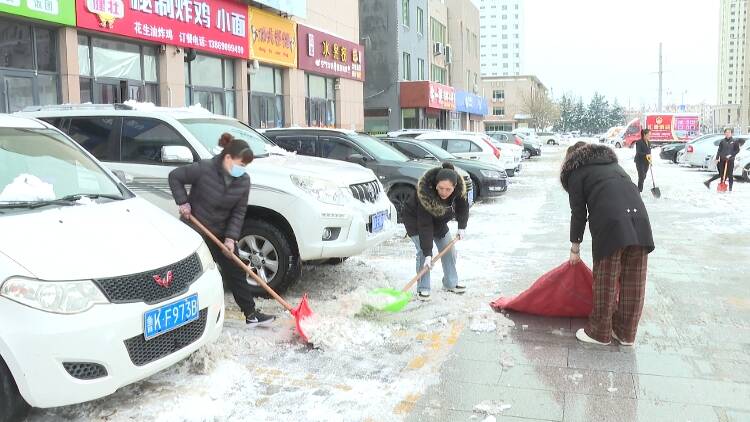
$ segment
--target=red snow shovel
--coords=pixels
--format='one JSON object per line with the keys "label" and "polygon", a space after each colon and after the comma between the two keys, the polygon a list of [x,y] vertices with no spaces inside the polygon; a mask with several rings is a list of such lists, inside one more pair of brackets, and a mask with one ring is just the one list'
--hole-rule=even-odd
{"label": "red snow shovel", "polygon": [[727,192],[728,189],[727,178],[728,161],[725,161],[725,166],[722,178],[721,177],[721,182],[718,184],[717,189],[718,192]]}
{"label": "red snow shovel", "polygon": [[[294,308],[280,296],[258,275],[230,250],[229,257],[248,274],[267,292],[287,310],[288,310],[295,319],[296,329],[301,338],[307,343],[309,343],[308,338],[302,329],[300,324],[302,320],[311,317],[313,313],[307,302],[307,294],[304,294],[301,301],[298,306]],[[223,251],[228,251],[227,247],[201,223],[195,217],[191,215],[190,222],[195,225],[198,229],[220,247]]]}

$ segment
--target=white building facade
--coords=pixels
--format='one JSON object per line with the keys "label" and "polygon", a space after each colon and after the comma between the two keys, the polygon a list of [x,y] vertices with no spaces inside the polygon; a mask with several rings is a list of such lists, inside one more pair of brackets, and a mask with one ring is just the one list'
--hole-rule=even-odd
{"label": "white building facade", "polygon": [[480,14],[480,53],[481,75],[485,77],[498,76],[513,76],[522,75],[524,71],[523,53],[524,49],[524,15],[523,0],[479,0]]}

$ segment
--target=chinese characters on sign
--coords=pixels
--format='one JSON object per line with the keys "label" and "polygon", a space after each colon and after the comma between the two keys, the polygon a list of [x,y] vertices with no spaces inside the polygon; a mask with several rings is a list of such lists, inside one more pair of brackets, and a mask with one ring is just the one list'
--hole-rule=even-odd
{"label": "chinese characters on sign", "polygon": [[456,111],[479,115],[488,115],[488,106],[487,101],[485,98],[466,91],[457,90],[455,94]]}
{"label": "chinese characters on sign", "polygon": [[297,35],[295,22],[261,10],[251,7],[248,14],[250,29],[249,37],[250,43],[249,58],[262,62],[291,67],[296,67],[297,61]]}
{"label": "chinese characters on sign", "polygon": [[303,44],[299,51],[298,68],[332,76],[364,81],[364,48],[360,45],[302,25],[298,25],[298,40]]}
{"label": "chinese characters on sign", "polygon": [[671,140],[675,138],[672,131],[673,115],[669,114],[662,114],[658,115],[646,115],[646,127],[651,130],[651,141],[660,141]]}
{"label": "chinese characters on sign", "polygon": [[127,4],[120,0],[86,0],[77,2],[77,12],[78,26],[95,30],[138,38],[151,41],[160,42],[243,58],[247,55],[247,7],[228,0],[126,0]]}
{"label": "chinese characters on sign", "polygon": [[455,110],[456,106],[455,95],[455,88],[435,83],[430,83],[429,88],[429,102],[428,100],[429,107],[433,108],[451,110]]}

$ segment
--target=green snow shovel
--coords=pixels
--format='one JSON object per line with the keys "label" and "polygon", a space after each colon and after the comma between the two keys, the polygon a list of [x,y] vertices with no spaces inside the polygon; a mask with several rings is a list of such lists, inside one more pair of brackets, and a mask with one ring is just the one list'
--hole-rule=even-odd
{"label": "green snow shovel", "polygon": [[[402,310],[409,302],[412,296],[409,291],[418,280],[431,269],[427,267],[423,267],[409,282],[403,289],[399,290],[391,288],[379,288],[369,292],[370,301],[363,306],[366,308],[373,308],[377,310],[394,313]],[[459,239],[457,236],[436,256],[431,261],[431,266],[433,266],[439,261],[441,257],[448,253]]]}

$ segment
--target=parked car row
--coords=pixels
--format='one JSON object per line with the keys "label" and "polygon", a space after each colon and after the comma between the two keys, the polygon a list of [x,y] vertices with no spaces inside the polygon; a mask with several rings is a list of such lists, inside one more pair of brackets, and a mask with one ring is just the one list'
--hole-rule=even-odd
{"label": "parked car row", "polygon": [[[706,134],[685,143],[668,144],[663,146],[660,153],[660,158],[671,161],[684,166],[701,168],[712,171],[717,171],[716,164],[714,161],[719,144],[725,135],[721,134]],[[750,143],[745,142],[750,138],[748,135],[736,135],[734,138],[740,140],[742,146],[739,154],[735,157],[734,176],[750,180]]]}

